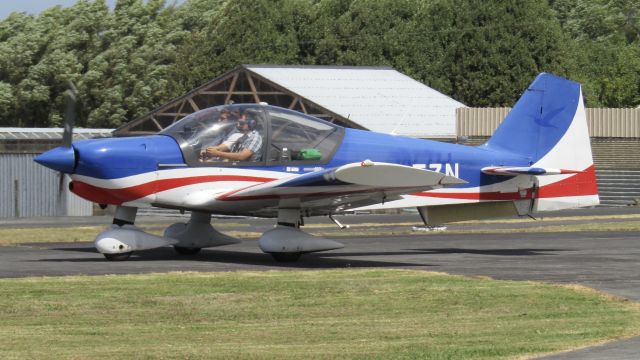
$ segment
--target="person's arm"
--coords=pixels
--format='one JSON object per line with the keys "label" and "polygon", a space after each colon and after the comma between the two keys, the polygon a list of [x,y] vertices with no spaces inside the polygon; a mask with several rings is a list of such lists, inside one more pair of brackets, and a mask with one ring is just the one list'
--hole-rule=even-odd
{"label": "person's arm", "polygon": [[207,147],[202,153],[203,156],[210,157],[220,156],[219,154],[229,153],[227,152],[231,150],[223,143],[218,145],[214,146]]}
{"label": "person's arm", "polygon": [[244,161],[250,159],[253,154],[254,153],[250,150],[248,149],[244,149],[238,152],[222,152],[215,150],[214,150],[217,154],[213,156],[218,156],[222,158],[228,159],[234,161]]}
{"label": "person's arm", "polygon": [[236,142],[238,142],[243,135],[241,132],[240,132],[235,131],[230,134],[227,137],[221,144],[221,145],[225,145],[228,150],[226,151],[230,151]]}
{"label": "person's arm", "polygon": [[251,137],[246,144],[248,147],[236,152],[230,152],[229,144],[231,141],[231,147],[236,141],[240,141],[241,133],[239,137],[235,134],[232,134],[229,139],[218,146],[207,148],[206,153],[208,157],[218,157],[234,161],[245,161],[250,159],[256,151],[260,151],[262,144],[262,137],[258,134]]}
{"label": "person's arm", "polygon": [[[211,157],[220,156],[218,152],[227,152],[231,151],[232,146],[242,137],[242,133],[236,131],[232,131],[227,137],[226,139],[217,145],[208,147],[201,151],[201,156],[206,157]],[[215,154],[213,150],[218,150]]]}

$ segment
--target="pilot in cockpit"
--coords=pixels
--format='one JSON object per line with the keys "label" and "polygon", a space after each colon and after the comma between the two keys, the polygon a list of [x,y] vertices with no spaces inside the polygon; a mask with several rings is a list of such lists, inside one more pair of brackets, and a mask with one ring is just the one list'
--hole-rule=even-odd
{"label": "pilot in cockpit", "polygon": [[199,140],[200,154],[200,160],[206,160],[206,148],[217,146],[227,139],[233,133],[237,133],[238,138],[241,136],[236,129],[235,124],[239,117],[239,110],[235,109],[231,110],[227,108],[223,108],[213,122],[210,122],[206,124],[201,124],[208,129],[203,131],[201,137],[203,137]]}
{"label": "pilot in cockpit", "polygon": [[223,142],[217,145],[207,147],[202,151],[201,156],[204,160],[211,158],[220,158],[233,161],[259,161],[261,157],[262,137],[257,129],[259,116],[257,111],[253,109],[247,109],[237,121],[235,129],[229,132]]}

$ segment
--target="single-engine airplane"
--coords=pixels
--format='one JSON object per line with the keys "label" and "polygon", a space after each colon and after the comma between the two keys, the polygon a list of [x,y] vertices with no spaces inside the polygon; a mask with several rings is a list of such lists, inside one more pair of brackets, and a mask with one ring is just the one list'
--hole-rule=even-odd
{"label": "single-engine airplane", "polygon": [[[194,254],[204,248],[234,243],[239,240],[216,231],[211,224],[211,214],[239,215],[277,218],[277,225],[259,238],[259,247],[278,261],[296,261],[300,254],[342,248],[340,243],[305,233],[300,228],[304,217],[339,214],[349,210],[416,207],[426,226],[456,221],[512,215],[530,216],[539,212],[597,205],[599,200],[581,88],[580,84],[542,72],[529,86],[491,138],[481,146],[468,146],[396,136],[346,128],[297,112],[264,104],[236,104],[213,107],[190,114],[156,135],[146,136],[84,140],[53,149],[36,157],[34,161],[71,176],[70,190],[84,199],[103,205],[112,204],[117,206],[112,226],[95,238],[95,246],[108,260],[126,260],[132,252],[172,245],[179,254]],[[170,225],[160,237],[146,233],[134,225],[137,208],[153,206],[191,211],[189,222]]]}

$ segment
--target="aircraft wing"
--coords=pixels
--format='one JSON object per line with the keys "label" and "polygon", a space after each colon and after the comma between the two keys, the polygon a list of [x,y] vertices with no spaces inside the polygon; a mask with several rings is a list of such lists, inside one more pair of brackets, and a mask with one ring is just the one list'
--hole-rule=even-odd
{"label": "aircraft wing", "polygon": [[[273,181],[229,192],[218,197],[218,201],[254,200],[292,198],[301,198],[307,207],[314,207],[312,202],[320,198],[330,198],[333,205],[348,202],[350,195],[360,196],[369,193],[379,193],[387,195],[396,195],[467,183],[464,180],[437,172],[395,164],[366,161],[348,164],[338,167]],[[381,200],[372,198],[375,204]],[[325,204],[328,202],[317,202]]]}

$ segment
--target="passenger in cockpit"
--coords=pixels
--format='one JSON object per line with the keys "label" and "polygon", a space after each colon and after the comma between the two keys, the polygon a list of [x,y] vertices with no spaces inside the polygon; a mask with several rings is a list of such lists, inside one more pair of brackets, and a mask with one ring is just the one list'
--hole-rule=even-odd
{"label": "passenger in cockpit", "polygon": [[258,123],[258,113],[252,109],[247,109],[236,123],[236,131],[232,131],[222,143],[216,146],[207,147],[203,155],[204,158],[211,157],[218,157],[229,160],[236,161],[259,161],[261,157],[262,141],[262,137],[257,129]]}
{"label": "passenger in cockpit", "polygon": [[221,111],[216,124],[220,129],[218,132],[218,136],[219,138],[217,143],[210,145],[217,145],[221,143],[230,133],[236,131],[233,126],[233,123],[238,120],[239,116],[239,112],[236,108],[232,111],[226,108],[221,110]]}
{"label": "passenger in cockpit", "polygon": [[213,136],[203,141],[202,144],[200,154],[200,159],[203,161],[207,159],[206,153],[206,149],[212,147],[219,145],[224,141],[230,139],[237,139],[243,135],[232,124],[239,119],[239,110],[236,109],[232,110],[225,108],[220,111],[220,114],[215,122],[211,124]]}

